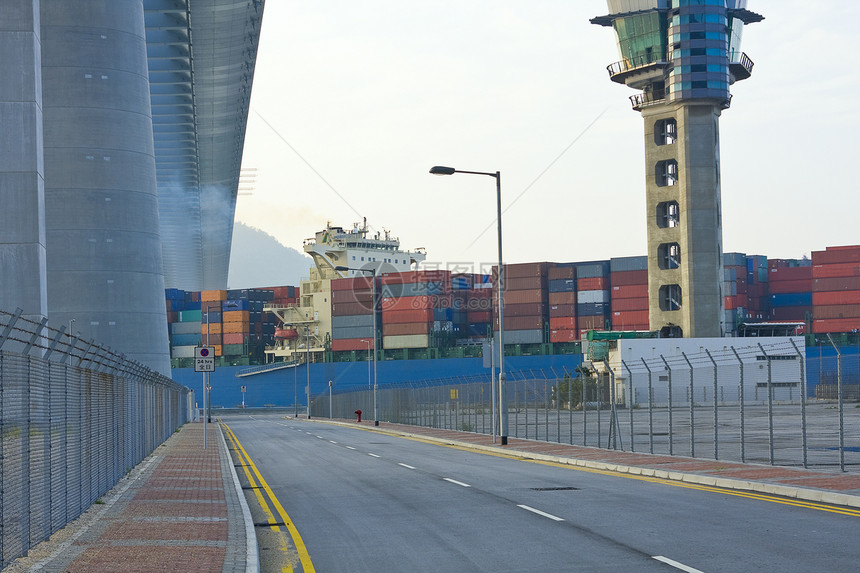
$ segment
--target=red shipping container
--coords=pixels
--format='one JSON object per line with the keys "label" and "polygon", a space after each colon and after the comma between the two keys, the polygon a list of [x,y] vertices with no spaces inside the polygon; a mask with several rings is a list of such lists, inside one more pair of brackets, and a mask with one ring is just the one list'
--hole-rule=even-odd
{"label": "red shipping container", "polygon": [[635,311],[648,310],[649,306],[649,302],[647,298],[639,298],[617,299],[613,298],[611,302],[611,308],[613,312],[624,311]]}
{"label": "red shipping container", "polygon": [[770,314],[771,318],[778,321],[805,321],[807,312],[812,316],[813,310],[813,306],[790,306],[788,307],[773,307]]}
{"label": "red shipping container", "polygon": [[506,291],[504,293],[504,301],[506,305],[511,304],[541,303],[545,303],[547,292],[542,289],[534,289],[534,290]]}
{"label": "red shipping container", "polygon": [[649,320],[649,310],[641,310],[639,311],[617,312],[613,312],[612,319],[612,328],[616,330],[639,330],[642,325],[645,325],[647,331]]}
{"label": "red shipping container", "polygon": [[445,305],[438,304],[442,299],[439,297],[422,295],[424,296],[412,296],[395,298],[391,297],[385,297],[381,299],[380,307],[383,313],[391,311],[400,311],[420,309],[445,308],[450,308],[450,299],[447,300],[449,304]]}
{"label": "red shipping container", "polygon": [[812,291],[835,291],[856,290],[860,290],[860,277],[842,277],[838,278],[816,278],[812,280]]}
{"label": "red shipping container", "polygon": [[467,295],[467,299],[490,298],[495,298],[493,289],[484,288],[482,289],[472,289],[466,291]]}
{"label": "red shipping container", "polygon": [[[335,291],[348,290],[346,291],[361,290],[372,290],[372,277],[355,277],[353,278],[332,279],[331,284],[331,290]],[[276,292],[275,298],[280,298]]]}
{"label": "red shipping container", "polygon": [[648,270],[639,270],[637,271],[622,271],[612,272],[610,275],[610,281],[613,287],[617,286],[640,285],[647,285],[648,281]]}
{"label": "red shipping container", "polygon": [[369,290],[338,290],[336,291],[332,291],[332,303],[342,303],[361,302],[370,305],[372,298],[372,292]]}
{"label": "red shipping container", "polygon": [[740,294],[735,296],[728,296],[724,297],[725,301],[725,309],[732,310],[738,308],[749,308],[750,304],[749,297],[745,294]]}
{"label": "red shipping container", "polygon": [[575,279],[575,267],[571,266],[562,267],[554,266],[550,266],[547,270],[547,276],[548,280],[552,280]]}
{"label": "red shipping container", "polygon": [[[505,304],[504,311],[505,317],[530,316],[535,316],[544,315],[546,310],[545,304],[537,303],[530,303],[526,304]],[[497,317],[498,313],[497,311],[493,313]]]}
{"label": "red shipping container", "polygon": [[561,329],[576,330],[576,317],[551,317],[549,320],[550,329],[557,330]]}
{"label": "red shipping container", "polygon": [[549,317],[576,317],[576,304],[563,304],[561,305],[549,305]]}
{"label": "red shipping container", "polygon": [[812,277],[812,266],[807,266],[803,267],[784,267],[771,269],[769,276],[769,281],[772,283],[778,280],[792,281],[793,280],[810,280]]}
{"label": "red shipping container", "polygon": [[382,312],[382,322],[387,324],[402,323],[412,323],[433,322],[433,317],[434,313],[432,309],[418,309],[414,310],[402,310]]}
{"label": "red shipping container", "polygon": [[853,305],[860,304],[860,290],[855,291],[844,291],[822,292],[812,292],[812,298],[813,306],[838,305]]}
{"label": "red shipping container", "polygon": [[606,327],[606,317],[601,315],[597,316],[583,316],[577,317],[579,330],[604,330]]}
{"label": "red shipping container", "polygon": [[216,333],[210,333],[209,334],[203,333],[201,336],[201,344],[206,346],[213,345],[222,345],[222,335],[220,332]]}
{"label": "red shipping container", "polygon": [[353,302],[351,303],[333,303],[331,306],[332,316],[343,316],[366,315],[372,314],[372,305],[368,303]]}
{"label": "red shipping container", "polygon": [[562,330],[550,330],[550,342],[554,343],[573,342],[578,341],[577,332],[576,330],[568,329]]}
{"label": "red shipping container", "polygon": [[856,318],[860,318],[860,304],[839,304],[841,305],[815,306],[813,312],[814,319],[835,319]]}
{"label": "red shipping container", "polygon": [[178,312],[176,311],[169,311],[171,312],[167,312],[167,322],[169,323],[173,323],[178,322]]}
{"label": "red shipping container", "polygon": [[468,323],[489,323],[492,319],[492,315],[491,311],[467,311],[467,319]]}
{"label": "red shipping container", "polygon": [[777,281],[771,280],[769,286],[769,290],[771,294],[791,293],[801,293],[810,292],[812,289],[812,279],[811,278],[804,280],[781,280]]}
{"label": "red shipping container", "polygon": [[505,319],[505,330],[526,330],[543,329],[546,320],[541,316],[509,317],[506,314]]}
{"label": "red shipping container", "polygon": [[224,345],[233,344],[243,344],[248,342],[247,338],[247,334],[241,333],[224,333],[222,336],[222,342]]}
{"label": "red shipping container", "polygon": [[642,298],[648,300],[648,284],[643,284],[641,285],[630,285],[614,286],[610,292],[612,300],[618,299],[637,298]]}
{"label": "red shipping container", "polygon": [[860,318],[848,318],[844,319],[832,319],[814,320],[812,328],[814,334],[825,333],[842,333],[860,329]]}
{"label": "red shipping container", "polygon": [[548,303],[551,305],[576,304],[577,300],[576,291],[572,292],[552,292],[548,293]]}
{"label": "red shipping container", "polygon": [[333,351],[340,351],[361,350],[368,351],[368,340],[371,351],[374,347],[374,341],[370,338],[336,339],[331,341],[331,347]]}
{"label": "red shipping container", "polygon": [[821,264],[833,264],[856,263],[860,263],[860,246],[837,246],[835,247],[827,247],[825,251],[812,252],[812,260],[813,266]]}
{"label": "red shipping container", "polygon": [[546,284],[544,277],[537,276],[539,277],[532,277],[510,278],[506,279],[504,286],[505,292],[520,290],[530,290],[543,289]]}
{"label": "red shipping container", "polygon": [[596,277],[592,278],[581,278],[577,280],[577,290],[582,291],[605,290],[607,282],[603,277]]}
{"label": "red shipping container", "polygon": [[813,264],[813,278],[827,278],[850,277],[856,277],[860,276],[860,263],[855,263],[824,264]]}
{"label": "red shipping container", "polygon": [[405,323],[383,324],[383,336],[417,335],[424,334],[428,334],[430,329],[430,323],[424,322],[426,323]]}
{"label": "red shipping container", "polygon": [[[545,262],[534,262],[530,263],[524,263],[504,264],[505,280],[517,278],[540,276],[545,276],[549,263]],[[498,271],[498,267],[493,265],[492,274],[495,277]]]}

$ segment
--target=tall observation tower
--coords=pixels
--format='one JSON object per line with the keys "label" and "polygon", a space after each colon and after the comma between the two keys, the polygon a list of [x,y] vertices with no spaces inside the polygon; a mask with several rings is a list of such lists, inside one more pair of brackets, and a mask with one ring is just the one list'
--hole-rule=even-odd
{"label": "tall observation tower", "polygon": [[608,0],[610,14],[591,19],[592,23],[615,28],[621,60],[607,67],[611,80],[641,91],[630,98],[633,107],[644,119],[646,179],[650,328],[668,337],[723,337],[722,252],[719,141],[719,116],[731,103],[730,84],[751,76],[753,63],[740,49],[743,25],[763,21],[763,16],[746,10],[746,0]]}

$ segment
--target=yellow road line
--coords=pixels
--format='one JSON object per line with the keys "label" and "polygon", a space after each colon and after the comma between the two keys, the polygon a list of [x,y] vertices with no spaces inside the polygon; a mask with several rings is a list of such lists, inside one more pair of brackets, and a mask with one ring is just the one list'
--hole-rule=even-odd
{"label": "yellow road line", "polygon": [[[225,424],[223,424],[230,436],[237,449],[241,454],[246,462],[246,473],[249,471],[248,466],[256,477],[257,481],[266,493],[285,525],[290,534],[297,551],[302,568],[304,573],[314,573],[315,570],[305,545],[296,527],[275,495],[254,464],[250,457],[247,453],[230,428]],[[270,523],[275,523],[273,518]]]}

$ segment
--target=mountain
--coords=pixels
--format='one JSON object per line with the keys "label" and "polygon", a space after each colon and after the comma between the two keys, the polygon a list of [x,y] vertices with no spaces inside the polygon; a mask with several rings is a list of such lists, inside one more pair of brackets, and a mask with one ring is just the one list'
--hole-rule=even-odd
{"label": "mountain", "polygon": [[234,223],[228,282],[228,288],[235,289],[291,285],[298,286],[301,278],[309,276],[308,269],[314,265],[311,258],[295,249],[284,246],[273,236],[259,229],[248,226],[238,221]]}

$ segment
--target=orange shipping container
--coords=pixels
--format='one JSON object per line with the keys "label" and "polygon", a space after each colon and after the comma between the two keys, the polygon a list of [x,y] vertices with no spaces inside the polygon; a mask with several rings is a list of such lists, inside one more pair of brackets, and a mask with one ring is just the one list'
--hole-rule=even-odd
{"label": "orange shipping container", "polygon": [[576,304],[577,302],[576,292],[550,292],[548,295],[548,301],[550,305],[557,305]]}
{"label": "orange shipping container", "polygon": [[222,354],[222,345],[213,345],[215,357],[216,356],[221,356]]}
{"label": "orange shipping container", "polygon": [[577,334],[577,330],[567,329],[562,330],[550,330],[550,342],[556,343],[569,342],[573,342],[578,340]]}
{"label": "orange shipping container", "polygon": [[248,342],[248,335],[243,333],[226,333],[222,335],[222,341],[224,345],[233,344],[244,344]]}
{"label": "orange shipping container", "polygon": [[635,298],[641,298],[648,299],[648,284],[643,284],[641,285],[629,285],[613,286],[611,293],[612,300],[618,299]]}
{"label": "orange shipping container", "polygon": [[222,322],[226,323],[231,322],[242,322],[246,323],[250,322],[250,311],[235,310],[233,311],[223,311],[222,316]]}
{"label": "orange shipping container", "polygon": [[860,304],[856,304],[854,305],[843,305],[821,306],[815,306],[813,310],[813,315],[814,319],[832,319],[855,318],[860,318]]}
{"label": "orange shipping container", "polygon": [[845,291],[823,292],[812,292],[812,298],[813,306],[826,305],[853,305],[860,304],[860,290],[855,291]]}
{"label": "orange shipping container", "polygon": [[504,301],[506,305],[511,304],[542,303],[546,301],[546,291],[542,289],[536,289],[532,290],[510,291],[504,291]]}
{"label": "orange shipping container", "polygon": [[610,281],[613,286],[642,285],[647,285],[648,279],[647,274],[647,270],[642,270],[638,271],[618,271],[610,273]]}
{"label": "orange shipping container", "polygon": [[639,298],[617,299],[613,298],[611,304],[612,312],[625,311],[635,311],[648,310],[649,306],[649,302],[647,298]]}
{"label": "orange shipping container", "polygon": [[447,306],[438,305],[445,308],[450,307],[450,300],[439,297],[422,295],[423,296],[391,297],[386,297],[382,298],[380,306],[383,313],[393,311],[422,310],[435,308],[439,302],[445,300],[449,301]]}
{"label": "orange shipping container", "polygon": [[860,263],[838,263],[834,264],[813,264],[813,278],[824,278],[853,277],[860,276]]}
{"label": "orange shipping container", "polygon": [[538,276],[535,277],[507,278],[504,285],[505,291],[528,290],[542,289],[545,285],[545,281],[543,277]]}
{"label": "orange shipping container", "polygon": [[549,320],[550,329],[555,330],[563,329],[572,330],[576,330],[576,317],[551,317]]}
{"label": "orange shipping container", "polygon": [[550,305],[549,310],[549,317],[576,317],[576,304],[561,304],[559,305]]}
{"label": "orange shipping container", "polygon": [[382,322],[387,324],[398,323],[408,323],[433,322],[433,309],[419,309],[417,310],[404,310],[390,311],[382,313]]}
{"label": "orange shipping container", "polygon": [[769,290],[770,294],[795,293],[804,293],[812,291],[812,279],[810,278],[805,280],[771,280],[769,283]]}
{"label": "orange shipping container", "polygon": [[616,330],[647,330],[649,323],[649,310],[642,310],[640,311],[613,312],[612,321],[612,328]]}
{"label": "orange shipping container", "polygon": [[222,301],[227,300],[227,290],[205,290],[201,292],[201,301]]}
{"label": "orange shipping container", "polygon": [[222,334],[222,323],[207,323],[209,324],[204,323],[201,327],[201,334],[205,337],[206,333],[215,334]]}
{"label": "orange shipping container", "polygon": [[374,346],[372,337],[369,339],[366,338],[362,339],[358,338],[350,339],[335,339],[331,341],[331,347],[333,351],[348,351],[352,350],[357,351],[363,350],[367,353],[368,349],[368,341],[371,351]]}
{"label": "orange shipping container", "polygon": [[226,322],[221,324],[223,333],[236,333],[249,334],[250,330],[250,326],[249,323],[237,322]]}
{"label": "orange shipping container", "polygon": [[860,263],[860,244],[853,246],[845,246],[827,247],[825,251],[812,252],[812,265],[825,264]]}
{"label": "orange shipping container", "polygon": [[860,318],[847,318],[845,319],[833,319],[813,320],[813,333],[837,333],[850,332],[854,330],[860,329]]}
{"label": "orange shipping container", "polygon": [[552,280],[575,279],[575,267],[571,266],[563,267],[554,267],[552,266],[547,269],[548,280]]}
{"label": "orange shipping container", "polygon": [[582,291],[605,290],[605,286],[608,282],[602,277],[594,277],[592,278],[581,278],[577,280],[577,290]]}

